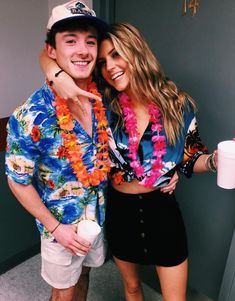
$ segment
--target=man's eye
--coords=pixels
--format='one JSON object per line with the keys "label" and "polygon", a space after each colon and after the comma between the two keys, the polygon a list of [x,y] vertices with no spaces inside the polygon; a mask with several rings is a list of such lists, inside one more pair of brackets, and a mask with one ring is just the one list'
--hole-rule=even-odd
{"label": "man's eye", "polygon": [[69,44],[75,44],[77,42],[74,40],[67,40],[66,43]]}
{"label": "man's eye", "polygon": [[97,45],[97,42],[92,40],[91,41],[87,41],[87,44],[91,45],[95,45],[93,46]]}

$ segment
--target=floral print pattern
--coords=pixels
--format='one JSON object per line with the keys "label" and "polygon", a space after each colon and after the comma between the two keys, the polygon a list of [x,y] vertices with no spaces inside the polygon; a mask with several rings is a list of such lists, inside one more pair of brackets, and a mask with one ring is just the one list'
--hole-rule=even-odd
{"label": "floral print pattern", "polygon": [[[7,140],[7,148],[5,164],[6,166],[6,174],[14,181],[24,185],[33,184],[40,196],[43,202],[58,220],[65,224],[75,223],[84,218],[95,220],[102,226],[104,222],[105,200],[105,195],[106,181],[101,182],[99,186],[95,187],[84,187],[77,179],[66,156],[66,152],[61,136],[60,129],[57,125],[55,110],[53,105],[54,99],[54,95],[47,84],[45,83],[43,87],[32,95],[25,103],[15,110],[9,120],[7,128],[8,133]],[[96,151],[94,145],[99,141],[95,130],[97,126],[97,121],[93,112],[92,118],[93,134],[92,138],[88,135],[78,122],[74,121],[74,132],[83,151],[83,161],[89,171],[93,170]],[[44,237],[48,237],[49,233],[38,220],[37,225],[41,233]]]}
{"label": "floral print pattern", "polygon": [[[160,171],[161,175],[154,183],[152,187],[158,187],[166,185],[173,175],[175,170],[177,169],[188,177],[192,176],[194,164],[199,156],[205,153],[208,153],[207,147],[203,143],[200,138],[195,114],[192,108],[190,107],[184,111],[184,126],[182,130],[182,134],[175,146],[170,145],[166,140],[166,154],[162,157],[163,166]],[[112,164],[111,177],[115,178],[116,182],[123,177],[126,182],[130,182],[135,178],[140,181],[143,179],[137,177],[134,172],[132,167],[130,165],[130,160],[128,156],[129,153],[128,136],[125,132],[123,127],[116,128],[116,124],[118,123],[118,116],[109,110],[108,113],[109,117],[110,127],[113,133],[113,137],[109,144],[110,150],[110,157]],[[153,149],[151,123],[149,123],[140,141],[138,148],[138,156],[141,163],[145,170],[145,175],[149,175],[151,172],[151,161]],[[166,136],[163,128],[160,134]],[[108,101],[106,105],[108,108]]]}

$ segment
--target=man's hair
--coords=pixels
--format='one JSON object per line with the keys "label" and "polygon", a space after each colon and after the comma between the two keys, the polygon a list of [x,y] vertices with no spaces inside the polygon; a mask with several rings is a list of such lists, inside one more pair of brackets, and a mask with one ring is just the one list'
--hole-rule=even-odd
{"label": "man's hair", "polygon": [[60,33],[68,31],[73,32],[78,30],[79,31],[84,31],[84,32],[89,30],[92,28],[96,29],[95,26],[93,26],[92,22],[87,22],[87,20],[79,20],[73,19],[75,20],[66,20],[63,22],[59,22],[59,23],[54,25],[51,30],[47,32],[46,42],[45,40],[45,42],[54,48],[56,48],[56,40],[55,38],[57,33]]}

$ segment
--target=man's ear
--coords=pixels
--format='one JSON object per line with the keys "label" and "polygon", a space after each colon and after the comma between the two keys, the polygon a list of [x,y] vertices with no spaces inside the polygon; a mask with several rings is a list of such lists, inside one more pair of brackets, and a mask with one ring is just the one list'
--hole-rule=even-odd
{"label": "man's ear", "polygon": [[51,45],[47,44],[46,47],[48,56],[53,59],[56,59],[56,52],[55,47],[54,49]]}

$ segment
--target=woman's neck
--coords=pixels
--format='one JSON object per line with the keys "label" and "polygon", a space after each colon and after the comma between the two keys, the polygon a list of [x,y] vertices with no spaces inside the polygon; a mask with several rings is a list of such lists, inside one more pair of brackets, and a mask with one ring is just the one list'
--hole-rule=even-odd
{"label": "woman's neck", "polygon": [[133,108],[137,109],[141,108],[146,107],[147,103],[147,100],[143,98],[142,98],[138,95],[135,94],[135,93],[128,91],[129,92],[124,92],[126,93],[128,97],[131,102]]}

